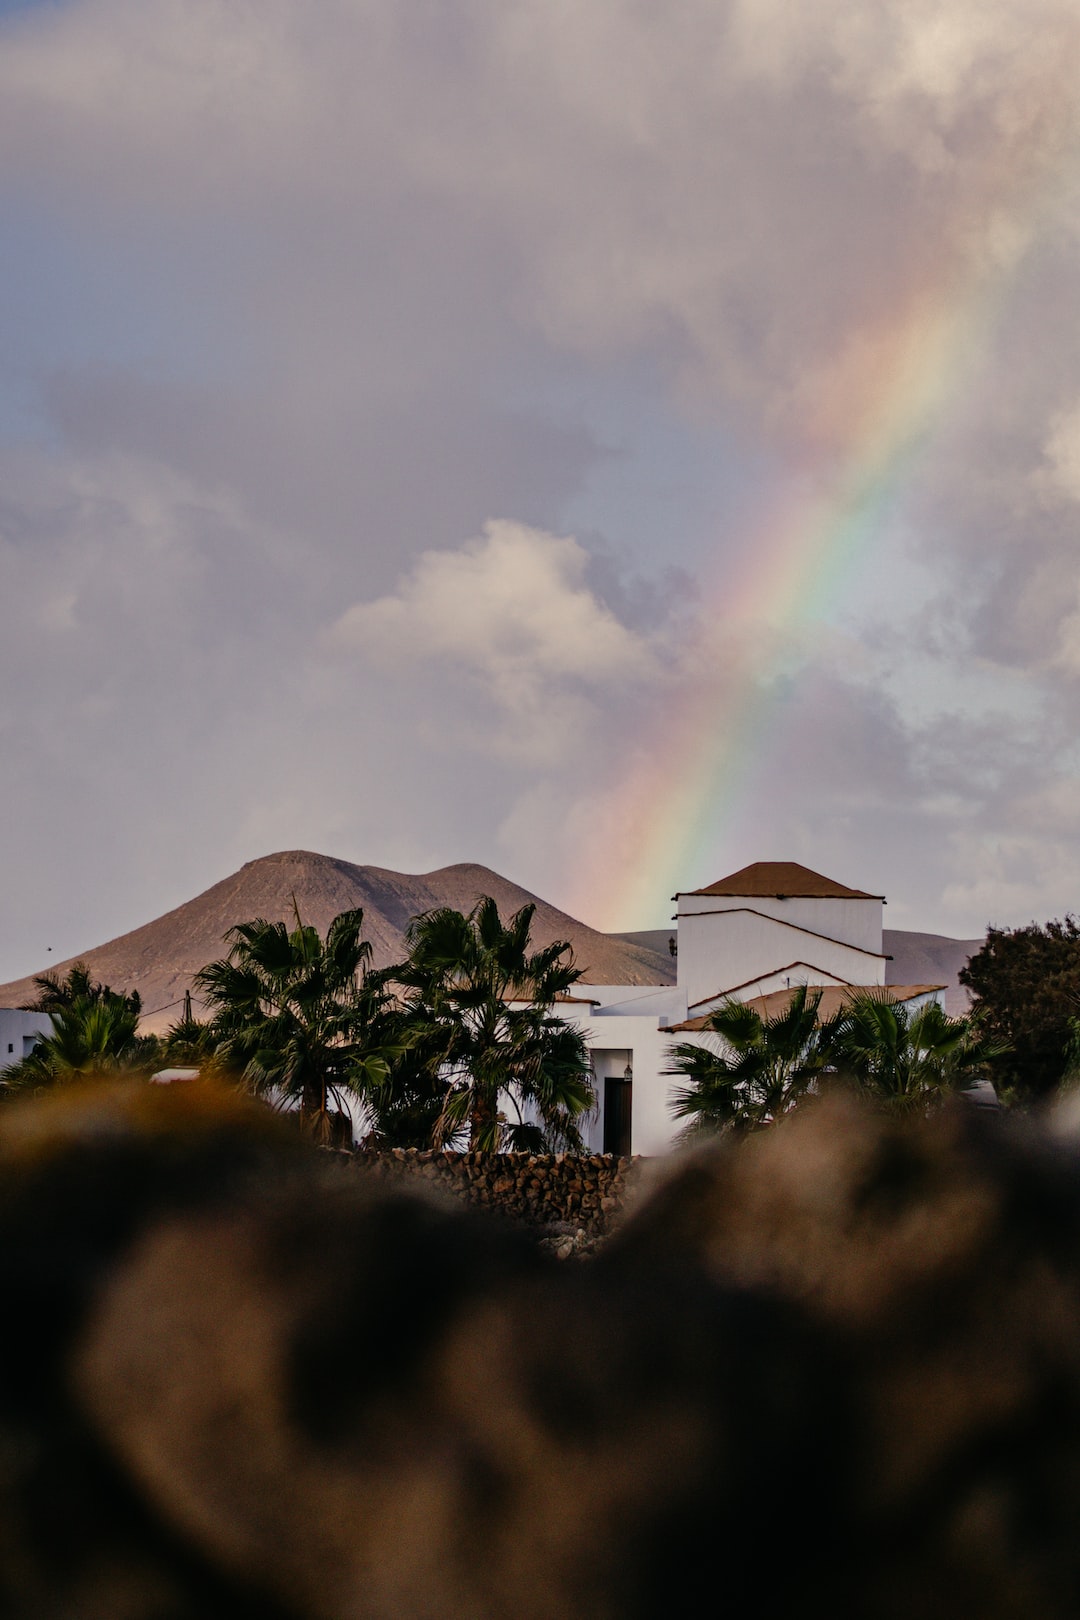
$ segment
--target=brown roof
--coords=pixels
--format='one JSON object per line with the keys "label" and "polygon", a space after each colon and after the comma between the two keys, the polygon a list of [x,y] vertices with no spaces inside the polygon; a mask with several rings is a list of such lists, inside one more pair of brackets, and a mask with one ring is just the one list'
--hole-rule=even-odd
{"label": "brown roof", "polygon": [[[916,985],[889,985],[865,987],[836,985],[808,986],[809,991],[820,991],[821,995],[818,1012],[819,1020],[829,1018],[849,1004],[851,997],[869,992],[891,1003],[902,1003],[947,987],[940,984],[920,984]],[[762,996],[749,998],[749,1002],[765,1021],[783,1012],[798,987],[774,990]],[[710,1015],[707,1013],[667,1027],[667,1032],[700,1032],[705,1029]]]}
{"label": "brown roof", "polygon": [[884,899],[879,895],[873,895],[845,886],[794,862],[756,862],[699,890],[684,891],[692,894],[743,897]]}

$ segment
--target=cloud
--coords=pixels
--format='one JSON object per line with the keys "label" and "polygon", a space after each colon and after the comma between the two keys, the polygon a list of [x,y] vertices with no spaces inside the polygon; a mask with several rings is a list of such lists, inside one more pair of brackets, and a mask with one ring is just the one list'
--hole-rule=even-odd
{"label": "cloud", "polygon": [[[503,519],[485,523],[483,535],[454,552],[425,551],[393,595],[354,604],[341,616],[327,637],[330,646],[351,650],[390,673],[424,664],[462,669],[505,718],[497,733],[497,747],[546,763],[569,750],[579,750],[590,707],[608,691],[648,685],[659,673],[655,651],[648,641],[623,625],[586,584],[589,556],[574,537],[559,537]],[[474,731],[474,740],[482,745],[487,739]]]}
{"label": "cloud", "polygon": [[[1080,601],[1074,610],[1066,615],[1060,624],[1054,661],[1057,667],[1073,676],[1080,674]],[[1075,594],[1080,598],[1080,591]]]}
{"label": "cloud", "polygon": [[314,211],[331,234],[308,236],[308,262],[361,243],[367,226],[398,225],[403,207],[451,227],[454,254],[471,230],[511,271],[517,310],[563,344],[590,354],[628,345],[668,344],[688,368],[753,397],[822,364],[852,326],[872,325],[915,283],[972,273],[1009,235],[1002,222],[1026,219],[1032,182],[1064,157],[1076,132],[1075,84],[1080,24],[1069,0],[995,6],[883,3],[869,9],[850,0],[799,9],[758,0],[690,0],[659,13],[624,0],[597,0],[586,18],[540,0],[509,8],[484,0],[417,29],[388,0],[326,0],[316,19],[295,0],[268,0],[258,11],[213,0],[84,0],[60,16],[11,33],[0,68],[0,130],[8,164],[65,193],[71,206],[145,206],[167,188],[171,211],[262,219]]}
{"label": "cloud", "polygon": [[395,595],[352,606],[337,623],[332,638],[340,644],[361,647],[384,659],[452,656],[499,682],[522,668],[548,678],[580,677],[593,680],[629,676],[641,646],[584,585],[588,556],[574,537],[557,537],[504,520],[486,523],[483,536],[456,553],[426,552]]}
{"label": "cloud", "polygon": [[[967,932],[991,906],[1053,906],[1053,865],[1020,852],[1065,847],[1056,809],[1072,782],[1066,719],[1080,656],[1075,517],[1080,484],[1075,297],[1080,200],[1074,175],[1080,23],[1073,0],[684,1],[668,7],[485,0],[419,12],[384,0],[71,0],[0,22],[0,195],[5,217],[5,307],[0,313],[0,576],[3,580],[5,768],[27,874],[12,931],[29,929],[49,888],[56,918],[85,879],[85,942],[273,843],[333,843],[351,857],[423,865],[501,850],[517,877],[555,892],[572,846],[596,837],[599,809],[618,815],[627,757],[693,705],[758,631],[743,618],[746,578],[770,578],[770,516],[864,488],[862,570],[883,582],[875,609],[851,609],[840,668],[838,608],[770,641],[763,674],[790,680],[793,724],[760,738],[763,758],[710,831],[710,862],[793,852],[812,865],[888,866],[881,879]],[[823,563],[845,582],[858,571],[855,553]],[[988,722],[999,689],[1026,693]]]}
{"label": "cloud", "polygon": [[1080,505],[1080,401],[1059,412],[1051,420],[1044,450],[1046,465],[1042,486],[1048,492]]}

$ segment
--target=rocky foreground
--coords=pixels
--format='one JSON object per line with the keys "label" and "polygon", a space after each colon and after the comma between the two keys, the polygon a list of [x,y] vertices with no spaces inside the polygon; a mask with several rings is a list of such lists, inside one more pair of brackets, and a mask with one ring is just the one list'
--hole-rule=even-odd
{"label": "rocky foreground", "polygon": [[7,1311],[0,1349],[0,1613],[25,1620],[362,1620],[628,1620],[720,1610],[770,1616],[1066,1619],[1080,1602],[1080,1158],[1050,1135],[963,1109],[906,1125],[826,1102],[747,1142],[680,1160],[588,1260],[555,1260],[527,1229],[441,1199],[417,1178],[362,1174],[348,1157],[316,1152],[256,1105],[197,1086],[86,1091],[0,1112],[0,1286]]}

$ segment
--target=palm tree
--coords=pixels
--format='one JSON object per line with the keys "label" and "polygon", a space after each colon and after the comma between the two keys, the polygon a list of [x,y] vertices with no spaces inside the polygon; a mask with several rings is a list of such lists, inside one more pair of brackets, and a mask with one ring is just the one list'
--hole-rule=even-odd
{"label": "palm tree", "polygon": [[185,995],[183,1015],[172,1023],[160,1038],[160,1061],[163,1066],[194,1067],[198,1069],[201,1077],[228,1081],[232,1076],[229,1070],[218,1057],[218,1049],[223,1037],[221,1031],[212,1019],[198,1019],[192,1011],[190,991]]}
{"label": "palm tree", "polygon": [[386,1073],[371,1086],[367,1095],[368,1130],[361,1144],[366,1149],[416,1148],[430,1149],[435,1141],[443,1106],[444,1090],[436,1065],[432,1065],[430,1044],[404,1009],[399,1007],[391,1016],[393,1052]]}
{"label": "palm tree", "polygon": [[149,1075],[155,1064],[159,1050],[156,1038],[138,1036],[139,1011],[130,998],[109,991],[104,995],[79,995],[51,1009],[52,1033],[39,1037],[31,1053],[4,1072],[4,1090],[9,1094],[39,1089],[88,1077],[123,1073]]}
{"label": "palm tree", "polygon": [[284,923],[257,919],[234,927],[226,937],[232,946],[227,957],[207,965],[195,976],[194,987],[213,1012],[211,1027],[216,1064],[239,1075],[256,1093],[298,1102],[303,1123],[318,1137],[329,1136],[331,1101],[340,1109],[344,1090],[364,1095],[385,1082],[394,1053],[388,1023],[389,1000],[383,974],[368,973],[372,946],[361,938],[363,910],[345,910],[331,922],[324,939],[296,913],[296,927],[290,931]]}
{"label": "palm tree", "polygon": [[112,999],[124,1002],[138,1017],[141,1013],[141,998],[137,990],[126,993],[114,992],[109,985],[94,981],[87,963],[81,960],[74,963],[62,977],[57,969],[35,976],[33,982],[38,991],[37,1000],[27,1004],[23,1010],[40,1011],[51,1014],[80,1002],[108,1001]]}
{"label": "palm tree", "polygon": [[852,995],[842,1015],[832,1045],[837,1070],[875,1103],[895,1112],[917,1112],[939,1103],[948,1095],[966,1088],[985,1073],[987,1064],[1006,1050],[1002,1043],[986,1035],[975,1018],[950,1018],[938,1002],[929,1002],[913,1010],[908,1003],[890,1000],[886,991],[870,990]]}
{"label": "palm tree", "polygon": [[673,1048],[667,1074],[687,1079],[688,1083],[674,1091],[671,1106],[675,1116],[689,1121],[682,1134],[683,1139],[718,1131],[754,1129],[787,1113],[831,1066],[831,1050],[838,1019],[819,1021],[821,991],[798,985],[782,1011],[768,1019],[751,1003],[726,1000],[706,1018],[703,1029],[710,1043],[678,1042]]}
{"label": "palm tree", "polygon": [[[582,1149],[578,1120],[594,1106],[584,1034],[553,1013],[553,1006],[581,977],[568,942],[560,941],[530,952],[530,931],[536,904],[526,904],[504,924],[492,897],[485,897],[468,914],[442,907],[415,918],[407,932],[408,960],[392,971],[402,990],[406,1016],[414,1035],[414,1059],[421,1054],[430,1074],[438,1077],[442,1098],[433,1141],[442,1146],[467,1132],[473,1151]],[[511,1119],[499,1109],[504,1100],[514,1110]]]}

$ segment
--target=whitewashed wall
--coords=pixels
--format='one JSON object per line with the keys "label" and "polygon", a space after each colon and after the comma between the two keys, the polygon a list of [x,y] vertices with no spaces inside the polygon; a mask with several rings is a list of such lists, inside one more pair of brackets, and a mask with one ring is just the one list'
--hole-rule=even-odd
{"label": "whitewashed wall", "polygon": [[824,982],[834,981],[866,985],[884,983],[886,960],[880,951],[880,929],[873,950],[832,936],[809,932],[792,921],[773,917],[758,910],[744,907],[680,914],[678,934],[678,982],[691,1009],[745,984],[782,972],[790,965],[802,963]]}
{"label": "whitewashed wall", "polygon": [[51,1033],[52,1025],[47,1014],[9,1008],[0,1008],[0,1071],[18,1062],[31,1051],[39,1035]]}
{"label": "whitewashed wall", "polygon": [[[678,898],[678,917],[680,924],[685,916],[697,915],[750,908],[766,916],[871,952],[881,952],[884,901],[873,897],[866,899],[760,896],[750,897],[703,895],[681,892]],[[680,926],[680,957],[683,950]]]}
{"label": "whitewashed wall", "polygon": [[558,1012],[585,1031],[598,1091],[598,1108],[584,1132],[590,1151],[603,1151],[604,1082],[609,1076],[621,1080],[628,1062],[633,1072],[632,1127],[631,1151],[635,1154],[653,1155],[669,1151],[675,1130],[668,1105],[673,1081],[661,1073],[668,1063],[671,1040],[667,1025],[679,1022],[686,1017],[685,998],[677,987],[609,986],[582,986],[580,992],[598,999],[590,1008],[573,1003],[559,1005]]}

